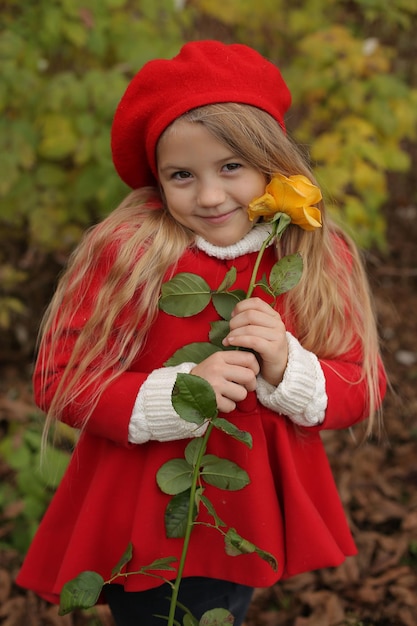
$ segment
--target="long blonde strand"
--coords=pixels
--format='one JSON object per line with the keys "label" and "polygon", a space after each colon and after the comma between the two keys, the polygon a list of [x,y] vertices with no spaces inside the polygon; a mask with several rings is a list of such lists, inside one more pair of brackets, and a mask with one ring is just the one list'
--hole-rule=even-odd
{"label": "long blonde strand", "polygon": [[[191,234],[174,221],[165,209],[148,207],[147,200],[155,197],[155,190],[135,191],[103,222],[88,232],[70,260],[41,325],[42,340],[40,344],[37,369],[42,372],[41,389],[46,390],[47,380],[53,373],[56,351],[66,329],[78,312],[80,305],[92,283],[97,280],[96,272],[104,254],[108,254],[109,244],[114,248],[107,272],[103,277],[91,315],[80,330],[79,335],[48,410],[44,432],[44,440],[53,421],[60,418],[66,406],[74,401],[87,390],[91,391],[85,423],[93,410],[104,388],[128,368],[141,350],[149,330],[157,314],[161,284],[168,269],[180,258],[190,241]],[[118,339],[110,341],[116,329]],[[103,372],[107,373],[103,382]]]}

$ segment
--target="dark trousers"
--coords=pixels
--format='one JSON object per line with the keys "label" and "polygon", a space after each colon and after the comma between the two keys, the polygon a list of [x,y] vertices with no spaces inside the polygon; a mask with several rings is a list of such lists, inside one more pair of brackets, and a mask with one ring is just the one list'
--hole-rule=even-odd
{"label": "dark trousers", "polygon": [[[235,618],[234,626],[240,626],[244,620],[252,598],[253,588],[225,581],[199,577],[184,578],[181,582],[178,600],[199,620],[206,611],[217,608],[224,608],[229,610]],[[104,587],[105,598],[108,603],[117,626],[164,626],[168,620],[154,616],[157,614],[168,617],[171,594],[171,587],[166,583],[156,588],[141,592],[125,592],[121,585],[112,584]],[[176,618],[182,625],[184,612],[177,607]]]}

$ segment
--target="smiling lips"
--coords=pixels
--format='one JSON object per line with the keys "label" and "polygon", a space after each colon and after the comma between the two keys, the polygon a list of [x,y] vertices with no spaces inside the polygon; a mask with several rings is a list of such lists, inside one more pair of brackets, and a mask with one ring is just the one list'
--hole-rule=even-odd
{"label": "smiling lips", "polygon": [[205,215],[199,216],[203,219],[211,223],[216,224],[221,224],[225,222],[230,217],[235,214],[235,212],[239,209],[234,209],[230,211],[229,212],[218,215]]}

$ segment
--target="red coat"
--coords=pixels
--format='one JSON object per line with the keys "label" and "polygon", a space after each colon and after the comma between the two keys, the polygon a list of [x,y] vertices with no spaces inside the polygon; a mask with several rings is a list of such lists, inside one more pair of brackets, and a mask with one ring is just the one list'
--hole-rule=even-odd
{"label": "red coat", "polygon": [[[324,423],[318,428],[297,428],[289,419],[262,406],[253,391],[227,418],[253,435],[253,450],[214,428],[207,452],[233,460],[248,471],[251,482],[241,491],[224,491],[207,485],[206,492],[221,519],[259,547],[274,554],[278,562],[277,573],[257,555],[226,556],[221,534],[200,524],[193,529],[185,570],[185,576],[204,576],[227,579],[255,587],[269,587],[279,579],[314,569],[337,565],[356,552],[320,437],[320,429],[344,429],[364,418],[365,384],[348,384],[359,379],[359,367],[348,353],[329,363],[321,361],[326,379],[328,406]],[[205,311],[190,318],[175,318],[160,311],[146,348],[129,371],[125,372],[103,393],[73,454],[69,467],[37,532],[16,582],[57,603],[63,584],[84,570],[97,570],[106,580],[129,542],[133,543],[133,558],[127,570],[134,571],[158,558],[180,555],[182,540],[165,538],[164,511],[170,498],[159,490],[155,478],[158,469],[169,459],[181,457],[188,440],[132,445],[128,443],[128,423],[139,388],[150,372],[159,367],[182,345],[196,341],[207,341],[211,321],[219,318],[210,304]],[[197,250],[187,250],[175,271],[195,272],[205,278],[212,288],[217,287],[232,264],[239,270],[236,288],[246,289],[257,252],[229,261],[216,260]],[[141,590],[159,584],[155,578],[139,575],[123,579],[127,591]],[[64,420],[77,428],[83,418],[82,403],[66,412]],[[84,308],[71,323],[74,330],[89,316],[87,297]],[[67,344],[58,352],[57,368],[65,366],[71,346]],[[269,248],[264,256],[260,272],[266,271],[275,260],[273,249]],[[35,369],[35,396],[39,399],[40,371]],[[386,382],[381,374],[381,389]],[[55,390],[51,380],[50,395]]]}

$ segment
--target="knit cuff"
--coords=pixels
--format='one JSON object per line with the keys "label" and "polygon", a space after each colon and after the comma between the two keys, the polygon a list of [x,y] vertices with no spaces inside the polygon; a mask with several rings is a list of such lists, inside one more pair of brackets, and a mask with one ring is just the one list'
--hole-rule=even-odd
{"label": "knit cuff", "polygon": [[259,376],[257,383],[257,397],[263,405],[278,413],[285,415],[295,423],[302,426],[314,426],[324,421],[327,404],[327,398],[324,374],[317,356],[313,353],[304,349],[294,336],[286,332],[289,352],[287,365],[283,379],[276,388]]}
{"label": "knit cuff", "polygon": [[171,396],[176,379],[178,373],[189,373],[195,365],[194,363],[183,363],[174,367],[168,367],[155,370],[151,373],[141,387],[135,402],[128,429],[128,439],[130,443],[139,444],[152,440],[156,440],[162,442],[202,436],[206,432],[207,424],[198,426],[183,419],[178,415],[172,405]]}

